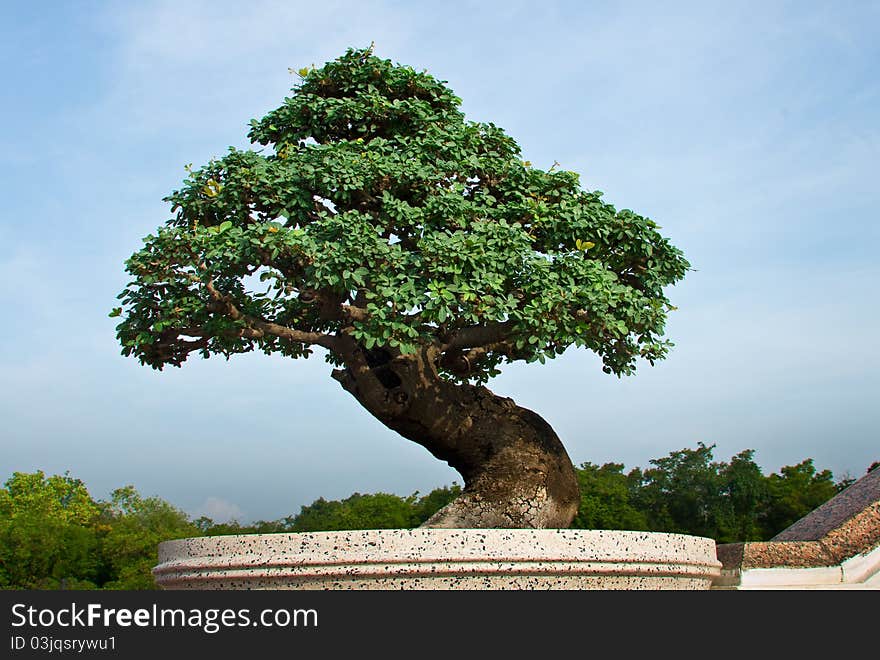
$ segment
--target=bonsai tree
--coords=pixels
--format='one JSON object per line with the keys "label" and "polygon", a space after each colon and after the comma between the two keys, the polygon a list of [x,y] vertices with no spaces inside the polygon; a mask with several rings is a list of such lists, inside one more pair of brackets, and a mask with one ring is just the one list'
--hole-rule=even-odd
{"label": "bonsai tree", "polygon": [[301,79],[280,107],[251,122],[248,136],[261,150],[235,150],[190,172],[182,187],[166,198],[174,215],[125,263],[132,278],[111,315],[123,317],[117,329],[123,352],[156,369],[181,365],[191,353],[228,356],[256,350],[302,359],[323,348],[335,379],[375,418],[459,471],[465,483],[461,495],[424,524],[430,527],[560,528],[569,526],[580,501],[572,463],[555,432],[540,416],[483,386],[508,361],[543,362],[575,345],[600,354],[607,374],[631,374],[639,357],[651,363],[664,357],[670,344],[661,339],[670,305],[663,288],[683,277],[689,265],[649,219],[603,202],[599,193],[580,188],[577,174],[552,167],[545,171],[521,160],[519,145],[496,125],[466,121],[459,100],[440,80],[373,55],[372,48],[350,51],[322,67],[299,70]]}

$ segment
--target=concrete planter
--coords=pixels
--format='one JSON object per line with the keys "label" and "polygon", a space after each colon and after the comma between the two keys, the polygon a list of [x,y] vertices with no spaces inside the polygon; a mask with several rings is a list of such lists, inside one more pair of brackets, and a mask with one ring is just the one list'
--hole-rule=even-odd
{"label": "concrete planter", "polygon": [[158,586],[167,589],[652,589],[709,589],[721,569],[712,539],[675,534],[593,530],[414,529],[251,535],[193,538],[165,542],[159,545],[159,565],[153,570]]}

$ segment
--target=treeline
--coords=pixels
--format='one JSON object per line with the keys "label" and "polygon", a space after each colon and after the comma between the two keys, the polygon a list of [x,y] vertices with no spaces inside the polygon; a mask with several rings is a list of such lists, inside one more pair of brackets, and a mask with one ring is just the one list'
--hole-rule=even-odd
{"label": "treeline", "polygon": [[354,495],[342,501],[318,500],[302,508],[300,514],[275,521],[258,521],[252,524],[216,523],[204,517],[193,520],[185,513],[158,497],[142,497],[131,485],[114,491],[109,501],[94,500],[81,480],[65,475],[46,476],[40,471],[33,473],[14,473],[0,490],[0,589],[112,589],[135,590],[156,588],[150,570],[156,565],[158,544],[164,540],[209,535],[311,531],[338,529],[416,527],[460,492],[457,486],[438,488],[422,498],[415,494],[405,498],[390,494]]}
{"label": "treeline", "polygon": [[[346,499],[329,501],[321,498],[302,508],[299,514],[272,521],[216,523],[205,516],[194,520],[159,497],[141,497],[131,485],[113,492],[109,501],[93,500],[82,482],[68,475],[46,477],[42,472],[13,474],[0,491],[0,589],[154,589],[151,569],[157,562],[157,546],[162,540],[207,535],[294,532],[417,527],[461,492],[457,485],[435,489],[426,495],[355,494]],[[714,538],[718,543],[768,539],[820,505],[854,481],[847,477],[836,481],[829,470],[817,471],[810,458],[765,477],[754,461],[751,449],[739,453],[728,462],[713,461],[713,446],[698,445],[696,449],[684,449],[651,461],[651,467],[624,472],[622,464],[584,464],[577,468],[582,500],[573,528],[622,529],[685,533]]]}
{"label": "treeline", "polygon": [[[587,529],[625,529],[682,533],[713,538],[718,543],[768,540],[850,485],[855,480],[847,475],[836,481],[830,470],[817,471],[811,458],[794,465],[782,467],[779,472],[765,476],[754,461],[754,450],[744,450],[727,462],[713,460],[713,447],[699,443],[696,449],[683,449],[651,462],[651,467],[644,470],[637,468],[624,475],[622,464],[608,463],[601,466],[586,462],[577,471],[581,492],[581,505],[572,527]],[[867,471],[874,469],[879,463],[873,463]]]}

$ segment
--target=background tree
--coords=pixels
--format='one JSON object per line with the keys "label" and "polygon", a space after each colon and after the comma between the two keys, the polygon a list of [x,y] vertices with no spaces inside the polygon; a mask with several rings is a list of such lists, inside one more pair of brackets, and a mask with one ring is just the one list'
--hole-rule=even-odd
{"label": "background tree", "polygon": [[572,528],[591,529],[635,530],[649,530],[648,516],[634,502],[636,490],[640,486],[636,471],[627,476],[623,472],[623,463],[607,463],[601,466],[586,462],[576,469],[579,484],[581,501],[578,511],[572,523]]}
{"label": "background tree", "polygon": [[92,499],[83,483],[67,475],[46,477],[42,471],[32,473],[15,472],[0,490],[0,587],[22,589],[41,588],[56,589],[93,588],[102,581],[106,569],[99,550],[99,524],[101,509]]}
{"label": "background tree", "polygon": [[114,491],[106,509],[110,524],[110,528],[103,540],[102,549],[114,577],[103,586],[109,589],[154,589],[154,581],[150,570],[158,564],[158,546],[160,542],[171,539],[198,536],[202,533],[188,518],[186,514],[160,498],[154,497],[142,498],[131,485]]}
{"label": "background tree", "polygon": [[817,471],[811,457],[795,465],[782,467],[778,473],[770,475],[767,479],[769,506],[761,518],[764,536],[769,539],[795,522],[838,493],[832,472],[828,470]]}
{"label": "background tree", "polygon": [[330,501],[320,498],[307,506],[303,506],[293,525],[294,532],[349,530],[356,529],[379,529],[410,528],[416,525],[413,514],[413,497],[403,498],[389,493],[379,493],[364,495],[356,493],[341,501]]}
{"label": "background tree", "polygon": [[417,525],[422,525],[439,511],[459,497],[462,489],[458,484],[454,483],[450,486],[446,486],[434,489],[414,502],[414,515]]}
{"label": "background tree", "polygon": [[749,449],[741,452],[733,457],[730,462],[718,464],[721,490],[719,494],[720,498],[719,517],[715,539],[720,543],[754,541],[763,539],[761,523],[769,502],[769,491],[766,478],[754,460],[754,450]]}
{"label": "background tree", "polygon": [[575,344],[598,352],[608,373],[631,374],[639,356],[652,363],[666,355],[669,344],[661,339],[669,303],[662,288],[682,278],[689,265],[648,218],[605,204],[598,193],[582,190],[573,172],[538,169],[521,160],[518,144],[495,125],[465,121],[458,97],[430,75],[377,58],[368,50],[353,50],[320,68],[300,70],[302,81],[280,107],[251,124],[250,139],[264,147],[261,152],[235,150],[191,172],[183,187],[168,197],[175,215],[126,262],[133,279],[121,295],[119,336],[124,352],[155,368],[182,364],[190,353],[230,355],[256,350],[299,358],[325,348],[335,378],[378,420],[459,470],[466,484],[460,496],[425,524],[444,527],[567,527],[578,508],[577,482],[568,455],[552,429],[542,418],[481,386],[507,361],[545,361]]}
{"label": "background tree", "polygon": [[697,535],[712,538],[720,543],[761,540],[766,530],[764,525],[771,503],[767,480],[754,460],[754,450],[745,450],[734,456],[729,463],[713,460],[714,445],[708,446],[700,442],[695,449],[686,448],[671,452],[666,457],[651,460],[652,467],[643,471],[637,468],[630,473],[633,506],[646,516],[649,530]]}
{"label": "background tree", "polygon": [[639,507],[647,514],[651,530],[663,530],[676,533],[688,533],[713,538],[717,537],[721,484],[718,465],[712,461],[714,447],[699,443],[696,449],[684,449],[672,452],[666,457],[651,460],[652,468],[634,471],[633,478],[639,482],[637,500]]}
{"label": "background tree", "polygon": [[227,535],[284,533],[293,531],[295,516],[289,516],[282,519],[271,521],[259,520],[250,524],[242,524],[236,520],[221,523],[217,523],[203,515],[192,522],[206,536]]}
{"label": "background tree", "polygon": [[357,493],[341,501],[336,500],[330,501],[320,498],[309,505],[302,507],[300,513],[292,519],[291,531],[301,532],[364,529],[380,529],[411,528],[422,524],[439,510],[455,499],[460,493],[460,488],[456,486],[435,489],[425,496],[419,498],[417,492],[405,498],[393,494],[379,493],[364,495]]}

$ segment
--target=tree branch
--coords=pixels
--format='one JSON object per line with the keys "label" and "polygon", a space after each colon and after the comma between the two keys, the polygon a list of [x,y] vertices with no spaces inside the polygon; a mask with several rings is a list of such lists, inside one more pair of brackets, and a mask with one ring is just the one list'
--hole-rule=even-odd
{"label": "tree branch", "polygon": [[299,343],[314,344],[333,350],[337,345],[336,337],[322,333],[301,331],[268,321],[243,314],[234,304],[229,297],[222,294],[215,288],[211,280],[204,284],[207,291],[217,304],[218,309],[234,320],[242,320],[247,323],[247,327],[241,329],[241,336],[251,338],[261,338],[268,334]]}
{"label": "tree branch", "polygon": [[474,366],[491,353],[503,355],[512,360],[527,356],[521,351],[517,352],[515,344],[505,341],[488,344],[465,351],[453,349],[443,353],[440,359],[440,366],[459,376],[466,376],[474,370]]}
{"label": "tree branch", "polygon": [[445,341],[441,348],[443,352],[452,349],[456,349],[485,346],[502,341],[509,338],[515,325],[515,321],[509,320],[502,322],[491,323],[484,325],[468,326],[455,330]]}
{"label": "tree branch", "polygon": [[344,317],[351,321],[362,321],[368,318],[369,314],[365,308],[354,305],[347,305],[343,304],[341,308]]}

